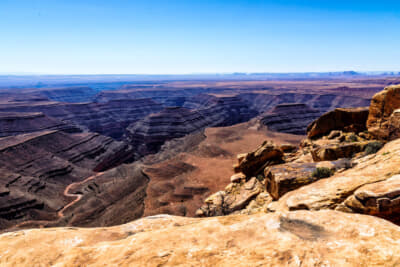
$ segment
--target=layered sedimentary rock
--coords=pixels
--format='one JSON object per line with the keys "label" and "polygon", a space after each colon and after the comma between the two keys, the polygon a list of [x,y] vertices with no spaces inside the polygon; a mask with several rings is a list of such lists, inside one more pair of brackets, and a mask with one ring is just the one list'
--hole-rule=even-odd
{"label": "layered sedimentary rock", "polygon": [[255,151],[244,154],[238,155],[238,163],[234,167],[235,172],[240,172],[244,174],[248,177],[254,176],[262,172],[268,166],[279,163],[283,162],[283,151],[277,146],[271,142],[265,142],[259,147]]}
{"label": "layered sedimentary rock", "polygon": [[7,233],[0,236],[0,248],[2,252],[0,264],[24,266],[41,265],[105,265],[128,266],[269,266],[323,266],[395,266],[400,260],[400,247],[398,243],[400,236],[400,228],[384,220],[370,216],[349,214],[333,211],[297,211],[277,214],[240,215],[198,219],[162,215],[144,218],[124,225],[107,228],[63,228],[28,230],[12,233]]}
{"label": "layered sedimentary rock", "polygon": [[262,124],[266,125],[269,129],[274,131],[294,134],[305,135],[306,133],[307,126],[322,114],[317,110],[309,108],[306,104],[295,103],[293,104],[282,104],[278,105],[270,111],[262,114],[260,120]]}
{"label": "layered sedimentary rock", "polygon": [[398,138],[400,138],[400,109],[395,109],[389,119],[388,132],[389,130],[389,140],[394,140]]}
{"label": "layered sedimentary rock", "polygon": [[192,111],[185,108],[174,107],[176,108],[168,108],[159,113],[153,114],[138,122],[131,124],[127,129],[126,139],[134,146],[140,155],[145,155],[157,152],[165,141],[176,138],[182,137],[188,134],[200,131],[211,124],[209,120],[196,111]]}
{"label": "layered sedimentary rock", "polygon": [[49,117],[40,112],[34,113],[7,112],[0,112],[0,137],[23,134],[28,133],[39,131],[48,130],[59,130],[70,133],[80,132],[80,129],[72,125],[67,124],[58,120],[54,118]]}
{"label": "layered sedimentary rock", "polygon": [[356,160],[355,162],[356,166],[343,172],[338,173],[330,178],[323,179],[290,192],[284,195],[278,202],[281,209],[297,210],[301,209],[316,210],[329,208],[334,209],[340,207],[343,202],[355,192],[364,185],[377,183],[388,179],[398,172],[398,167],[400,163],[400,140],[396,140],[386,144],[377,154],[373,154]]}
{"label": "layered sedimentary rock", "polygon": [[389,129],[389,119],[392,114],[396,109],[400,108],[400,85],[393,85],[387,87],[382,91],[374,95],[371,102],[367,124],[368,131],[370,132],[378,138],[384,139],[388,139],[390,134]]}
{"label": "layered sedimentary rock", "polygon": [[329,133],[334,130],[340,130],[348,132],[354,132],[358,133],[366,130],[366,123],[368,116],[369,108],[358,108],[350,109],[338,108],[334,110],[324,114],[307,127],[307,134],[308,138],[315,138],[320,137]]}
{"label": "layered sedimentary rock", "polygon": [[132,154],[131,148],[124,143],[116,142],[110,138],[93,133],[70,134],[59,131],[43,131],[33,133],[0,138],[0,163],[2,176],[0,188],[3,193],[0,197],[0,228],[6,228],[26,220],[53,220],[57,218],[57,212],[68,203],[68,197],[62,193],[66,186],[71,183],[78,182],[93,175],[95,171],[102,171],[131,160]]}
{"label": "layered sedimentary rock", "polygon": [[161,105],[149,99],[134,99],[130,100],[117,100],[104,103],[64,103],[44,101],[30,102],[6,102],[0,103],[0,112],[41,112],[60,121],[78,126],[82,129],[95,132],[112,137],[116,139],[120,139],[124,133],[127,126],[131,123],[139,120],[152,113],[158,112],[162,109]]}
{"label": "layered sedimentary rock", "polygon": [[383,181],[365,185],[356,190],[353,194],[344,201],[340,208],[342,210],[366,214],[382,217],[390,220],[398,224],[400,223],[400,175],[395,175],[390,178]]}
{"label": "layered sedimentary rock", "polygon": [[[210,126],[228,126],[247,121],[251,119],[259,113],[253,109],[249,108],[249,105],[236,96],[214,96],[205,103],[200,102],[196,109],[205,117],[211,121]],[[192,103],[197,99],[191,98]]]}
{"label": "layered sedimentary rock", "polygon": [[284,92],[277,90],[277,92],[260,91],[248,93],[242,93],[238,96],[249,103],[251,108],[256,110],[261,113],[268,111],[280,104],[289,103],[303,103],[313,109],[317,110],[322,113],[327,112],[336,108],[347,108],[368,106],[370,103],[370,98],[366,97],[335,94],[321,94],[321,92],[309,93],[305,93],[300,90],[297,92]]}

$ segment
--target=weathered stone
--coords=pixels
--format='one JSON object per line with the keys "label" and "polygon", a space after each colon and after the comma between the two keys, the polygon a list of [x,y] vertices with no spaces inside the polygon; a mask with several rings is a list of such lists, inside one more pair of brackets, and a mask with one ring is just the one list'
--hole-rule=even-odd
{"label": "weathered stone", "polygon": [[400,109],[396,109],[392,114],[389,119],[388,129],[389,133],[389,140],[394,140],[398,138],[400,138]]}
{"label": "weathered stone", "polygon": [[400,223],[400,175],[395,175],[388,179],[383,181],[365,185],[355,191],[354,194],[347,198],[343,203],[346,207],[355,212],[383,217],[396,223]]}
{"label": "weathered stone", "polygon": [[357,153],[364,151],[367,145],[373,141],[364,141],[362,142],[352,142],[348,143],[330,144],[322,146],[317,146],[311,150],[312,157],[315,162],[322,161],[331,161],[336,160],[342,158],[351,158]]}
{"label": "weathered stone", "polygon": [[327,138],[329,139],[333,139],[340,136],[342,133],[340,130],[333,130],[328,136]]}
{"label": "weathered stone", "polygon": [[61,228],[28,230],[0,235],[0,248],[1,254],[0,265],[17,266],[77,266],[90,265],[143,266],[294,266],[396,266],[400,261],[400,228],[384,220],[370,216],[351,214],[327,210],[323,211],[303,211],[250,215],[234,215],[200,219],[160,215],[140,219],[124,225],[105,228]]}
{"label": "weathered stone", "polygon": [[241,180],[245,180],[246,178],[246,176],[242,173],[237,173],[233,175],[232,175],[230,179],[232,183],[240,183]]}
{"label": "weathered stone", "polygon": [[286,153],[295,151],[296,149],[297,151],[297,146],[289,144],[282,144],[281,146],[280,144],[280,149],[284,152]]}
{"label": "weathered stone", "polygon": [[308,126],[307,130],[307,134],[308,138],[315,138],[320,137],[329,133],[334,130],[340,130],[346,132],[361,132],[366,130],[366,123],[368,116],[368,108],[367,107],[363,108],[338,108],[323,115]]}
{"label": "weathered stone", "polygon": [[235,172],[242,172],[248,177],[254,176],[262,172],[264,168],[268,165],[273,163],[282,162],[283,158],[283,151],[276,146],[271,142],[266,141],[258,148],[254,151],[246,154],[247,155],[240,155],[240,158],[238,158],[238,164],[234,168]]}
{"label": "weathered stone", "polygon": [[387,143],[378,153],[355,160],[356,166],[345,171],[338,173],[331,177],[317,181],[311,184],[302,187],[296,190],[289,192],[279,199],[278,210],[293,210],[306,209],[311,210],[328,209],[334,209],[350,196],[358,189],[364,185],[383,181],[399,172],[400,160],[400,139]]}
{"label": "weathered stone", "polygon": [[312,177],[312,173],[316,168],[316,163],[288,163],[286,164],[278,165],[266,168],[264,172],[266,189],[269,194],[271,195],[274,200],[278,199],[286,193],[290,191],[294,190],[300,187],[312,183],[320,178]]}
{"label": "weathered stone", "polygon": [[389,124],[390,126],[389,119],[390,117],[395,110],[400,108],[400,85],[393,85],[387,87],[382,91],[374,95],[371,102],[367,124],[368,131],[378,138],[382,139],[386,139],[390,136]]}

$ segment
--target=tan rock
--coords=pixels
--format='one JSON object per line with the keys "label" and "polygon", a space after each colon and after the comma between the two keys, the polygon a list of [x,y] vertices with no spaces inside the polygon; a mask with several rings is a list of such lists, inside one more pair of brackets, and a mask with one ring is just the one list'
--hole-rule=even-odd
{"label": "tan rock", "polygon": [[316,210],[329,208],[334,209],[359,188],[364,185],[385,180],[399,172],[400,160],[400,140],[396,140],[386,144],[377,154],[373,154],[359,159],[354,162],[358,165],[352,168],[337,174],[329,178],[323,179],[302,187],[296,190],[289,192],[279,199],[278,210],[296,210],[301,209]]}
{"label": "tan rock", "polygon": [[276,146],[271,142],[264,142],[261,146],[254,151],[246,154],[245,156],[243,155],[238,156],[238,164],[234,168],[235,172],[242,172],[248,177],[256,176],[257,174],[262,172],[265,167],[269,164],[283,161],[283,151]]}
{"label": "tan rock", "polygon": [[374,135],[378,138],[383,139],[387,139],[389,136],[389,119],[392,114],[395,110],[400,108],[400,85],[394,85],[386,87],[383,91],[378,93],[373,96],[369,110],[369,114],[367,124],[368,131]]}
{"label": "tan rock", "polygon": [[340,130],[346,132],[361,132],[366,130],[366,123],[368,116],[368,107],[363,108],[338,108],[332,111],[326,113],[309,125],[307,129],[307,134],[308,138],[315,138],[323,136],[328,134],[334,130]]}
{"label": "tan rock", "polygon": [[352,158],[356,154],[365,150],[366,146],[373,141],[364,141],[360,142],[350,142],[346,143],[330,144],[319,146],[314,147],[311,151],[312,157],[315,162],[322,161],[331,161],[336,160],[342,158]]}
{"label": "tan rock", "polygon": [[239,182],[246,179],[246,175],[245,175],[242,173],[237,173],[233,175],[232,175],[230,179],[232,183],[241,183]]}
{"label": "tan rock", "polygon": [[389,135],[389,140],[394,140],[398,138],[400,138],[400,109],[396,109],[392,114],[389,119],[388,127]]}
{"label": "tan rock", "polygon": [[355,191],[355,193],[346,199],[343,204],[351,210],[355,212],[383,217],[396,223],[400,223],[400,175],[395,175],[388,179],[383,181],[365,185]]}
{"label": "tan rock", "polygon": [[60,228],[27,230],[0,235],[0,265],[5,266],[174,266],[341,266],[396,266],[400,261],[400,228],[390,222],[370,216],[343,213],[335,211],[296,211],[296,212],[247,215],[236,215],[198,219],[163,215],[144,218],[124,225],[106,228]]}
{"label": "tan rock", "polygon": [[264,172],[266,189],[269,194],[271,195],[274,200],[278,199],[286,193],[290,191],[294,190],[300,187],[312,183],[320,178],[312,177],[312,173],[316,168],[316,163],[288,163],[286,164],[278,165],[266,168]]}

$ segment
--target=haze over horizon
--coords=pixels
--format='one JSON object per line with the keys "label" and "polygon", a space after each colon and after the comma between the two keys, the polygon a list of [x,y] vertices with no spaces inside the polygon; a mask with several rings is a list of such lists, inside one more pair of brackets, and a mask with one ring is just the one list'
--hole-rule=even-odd
{"label": "haze over horizon", "polygon": [[0,33],[2,37],[0,44],[0,73],[57,74],[183,74],[249,72],[289,73],[294,72],[323,72],[352,70],[359,71],[400,71],[400,52],[398,45],[400,38],[396,33],[400,27],[400,3],[396,1],[341,1],[328,2],[322,1],[245,1],[241,0],[227,1],[123,1],[87,0],[83,1],[17,0],[3,0],[0,4]]}

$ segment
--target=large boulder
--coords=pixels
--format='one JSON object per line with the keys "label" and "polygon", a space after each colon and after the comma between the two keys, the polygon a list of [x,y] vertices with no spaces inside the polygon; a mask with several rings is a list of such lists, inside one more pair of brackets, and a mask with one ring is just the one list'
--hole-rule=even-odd
{"label": "large boulder", "polygon": [[400,223],[400,175],[396,175],[388,179],[380,182],[365,185],[355,191],[356,192],[344,201],[343,206],[338,208],[345,211],[350,211],[382,217],[390,220],[398,224]]}
{"label": "large boulder", "polygon": [[338,207],[358,189],[365,185],[385,181],[394,175],[399,173],[400,159],[400,139],[388,143],[380,150],[375,154],[363,157],[352,161],[356,166],[345,171],[339,172],[333,176],[325,179],[322,179],[293,191],[287,193],[278,200],[277,210],[294,210],[305,209],[309,210],[334,209]]}
{"label": "large boulder", "polygon": [[256,175],[262,172],[266,166],[276,163],[282,163],[284,154],[280,148],[271,142],[266,141],[259,147],[254,151],[246,154],[242,154],[238,156],[238,164],[234,167],[234,171],[237,173],[241,172],[245,174],[248,178]]}
{"label": "large boulder", "polygon": [[122,266],[295,266],[397,266],[400,261],[400,227],[376,217],[325,210],[326,211],[301,211],[281,213],[248,215],[236,215],[207,218],[190,218],[161,215],[143,218],[124,225],[105,228],[60,228],[27,230],[0,235],[0,266],[97,266],[101,265]]}
{"label": "large boulder", "polygon": [[334,110],[326,113],[310,124],[307,128],[307,134],[308,138],[314,139],[328,134],[334,130],[340,130],[346,132],[354,132],[358,133],[366,130],[366,123],[368,116],[369,111],[368,107],[363,107],[359,108],[337,108]]}
{"label": "large boulder", "polygon": [[321,146],[316,145],[311,151],[312,157],[315,162],[322,161],[330,161],[339,159],[344,158],[352,158],[356,154],[365,150],[368,144],[375,142],[373,141],[363,141],[361,142],[357,142],[333,144],[329,144]]}
{"label": "large boulder", "polygon": [[249,180],[249,181],[241,183],[232,183],[228,185],[225,191],[220,191],[210,196],[205,200],[205,204],[196,212],[196,215],[200,217],[206,216],[206,217],[226,215],[245,208],[249,204],[251,200],[255,199],[257,195],[261,193],[263,188],[262,184],[254,177]]}
{"label": "large boulder", "polygon": [[389,119],[388,129],[389,133],[389,140],[393,140],[399,138],[400,138],[400,109],[398,109],[394,111],[393,112]]}
{"label": "large boulder", "polygon": [[312,176],[312,172],[316,169],[316,163],[289,163],[285,164],[277,165],[271,167],[267,167],[264,171],[266,190],[272,197],[275,201],[283,195],[288,192],[296,189],[300,187],[311,183],[319,179]]}
{"label": "large boulder", "polygon": [[388,139],[390,131],[389,130],[389,119],[392,114],[395,110],[400,108],[400,85],[393,85],[387,87],[382,91],[378,93],[373,96],[369,110],[369,114],[367,124],[368,131],[372,133],[376,137],[382,139]]}

